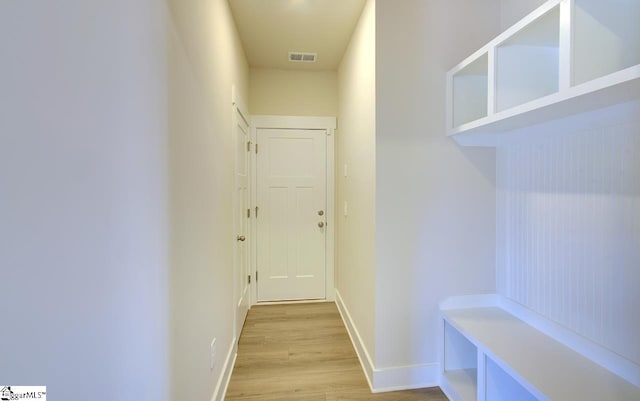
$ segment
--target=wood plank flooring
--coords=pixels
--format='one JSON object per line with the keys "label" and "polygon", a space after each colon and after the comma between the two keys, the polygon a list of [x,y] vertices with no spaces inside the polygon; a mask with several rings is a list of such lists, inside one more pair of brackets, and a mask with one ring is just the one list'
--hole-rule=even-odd
{"label": "wood plank flooring", "polygon": [[239,349],[236,363],[227,392],[226,401],[291,401],[295,400],[310,401],[448,401],[439,388],[376,394],[371,393],[348,335],[335,304],[330,302],[305,304],[254,306],[249,313],[239,343]]}

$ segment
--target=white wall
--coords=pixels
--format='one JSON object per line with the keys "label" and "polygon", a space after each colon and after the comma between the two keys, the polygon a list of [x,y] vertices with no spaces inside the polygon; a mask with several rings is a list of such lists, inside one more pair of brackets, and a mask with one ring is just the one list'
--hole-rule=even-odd
{"label": "white wall", "polygon": [[395,385],[436,384],[438,379],[438,302],[449,296],[495,292],[495,151],[485,149],[461,148],[452,140],[445,137],[445,72],[499,33],[500,1],[473,2],[461,0],[405,1],[378,0],[376,6],[376,320],[376,367],[393,377]]}
{"label": "white wall", "polygon": [[166,158],[166,56],[164,44],[164,4],[152,0],[106,2],[63,0],[52,2],[30,1],[0,1],[0,179],[0,264],[2,333],[0,338],[0,378],[4,384],[47,385],[51,398],[71,400],[112,400],[169,399],[168,326],[168,287],[169,265],[166,246],[168,234]]}
{"label": "white wall", "polygon": [[[375,132],[375,0],[368,0],[353,35],[338,72],[340,110],[336,135],[336,147],[337,151],[336,172],[337,193],[336,206],[337,218],[336,287],[360,335],[369,357],[375,356],[375,233],[376,229],[375,216]],[[343,216],[344,202],[348,202],[348,216]],[[343,176],[346,163],[348,176]]]}
{"label": "white wall", "polygon": [[[173,21],[169,21],[170,101],[169,125],[171,130],[169,146],[170,152],[171,224],[171,375],[173,400],[210,400],[222,376],[224,363],[235,342],[234,333],[233,270],[233,217],[232,212],[233,160],[231,89],[235,83],[246,102],[248,83],[248,67],[229,8],[227,0],[205,1],[190,1],[176,0],[171,2]],[[217,361],[214,369],[210,370],[209,349],[213,337],[217,338]]]}
{"label": "white wall", "polygon": [[338,112],[338,77],[336,71],[304,71],[269,69],[259,69],[251,68],[250,73],[249,107],[252,114],[257,115],[282,115],[305,116],[336,116]]}
{"label": "white wall", "polygon": [[[498,221],[501,226],[498,239],[498,290],[505,296],[618,354],[640,366],[640,344],[637,340],[637,330],[640,325],[639,259],[640,254],[640,166],[638,159],[640,124],[640,101],[565,119],[553,129],[546,125],[528,128],[513,134],[524,138],[498,150],[498,182],[499,196]],[[524,16],[534,8],[534,3],[527,7],[514,1],[503,1],[503,15]]]}
{"label": "white wall", "polygon": [[[222,376],[223,362],[234,343],[232,277],[232,197],[231,87],[234,82],[247,99],[248,68],[226,1],[173,2],[169,13],[164,2],[138,1],[87,2],[64,0],[50,4],[29,1],[0,3],[0,45],[2,60],[0,110],[0,264],[5,300],[0,305],[4,326],[0,348],[0,376],[6,384],[46,384],[50,393],[69,400],[92,399],[153,400],[210,399]],[[217,336],[218,358],[214,370],[209,368],[209,343]]]}

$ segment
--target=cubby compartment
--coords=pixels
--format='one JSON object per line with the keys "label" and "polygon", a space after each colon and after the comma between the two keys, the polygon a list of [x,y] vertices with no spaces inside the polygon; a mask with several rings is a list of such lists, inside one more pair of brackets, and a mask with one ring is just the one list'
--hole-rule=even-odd
{"label": "cubby compartment", "polygon": [[589,112],[640,99],[640,0],[547,0],[538,8],[478,50],[447,73],[447,134],[464,146],[501,146],[509,132],[542,123],[561,124],[564,117],[585,115]]}
{"label": "cubby compartment", "polygon": [[574,34],[573,62],[574,67],[573,83],[577,85],[640,64],[640,0],[575,0],[573,20]]}
{"label": "cubby compartment", "polygon": [[496,47],[496,107],[498,112],[502,111],[557,92],[559,88],[560,18],[560,8],[556,6]]}
{"label": "cubby compartment", "polygon": [[465,401],[477,401],[477,358],[478,352],[476,346],[474,345],[449,323],[445,322],[444,335],[444,370],[443,375],[450,388],[456,392],[459,398]]}
{"label": "cubby compartment", "polygon": [[486,364],[486,401],[538,401],[538,398],[535,397],[528,391],[510,375],[508,374],[492,360],[487,357]]}
{"label": "cubby compartment", "polygon": [[488,112],[488,56],[486,53],[453,75],[453,126],[456,127],[464,124],[487,116]]}

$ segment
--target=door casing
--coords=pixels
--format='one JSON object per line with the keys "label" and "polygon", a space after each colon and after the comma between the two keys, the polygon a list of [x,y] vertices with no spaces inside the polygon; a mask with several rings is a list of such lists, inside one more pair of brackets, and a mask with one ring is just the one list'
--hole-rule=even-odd
{"label": "door casing", "polygon": [[[251,228],[251,238],[257,238],[257,227],[255,213],[257,202],[257,162],[255,148],[255,144],[259,144],[257,136],[258,129],[317,129],[326,130],[327,139],[326,158],[326,183],[327,187],[326,196],[326,272],[325,291],[326,301],[335,301],[334,264],[335,240],[335,142],[336,117],[267,116],[265,115],[251,116],[251,140],[253,144],[251,155],[251,166],[250,191],[252,211]],[[251,305],[257,304],[257,285],[256,279],[257,244],[255,240],[250,242],[250,267],[253,280],[251,287]]]}

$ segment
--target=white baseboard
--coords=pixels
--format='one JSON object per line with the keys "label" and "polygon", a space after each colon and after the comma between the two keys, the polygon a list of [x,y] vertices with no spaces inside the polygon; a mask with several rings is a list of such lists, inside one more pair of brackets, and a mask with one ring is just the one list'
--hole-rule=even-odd
{"label": "white baseboard", "polygon": [[447,398],[447,399],[452,400],[458,400],[463,398],[450,386],[450,385],[446,379],[441,379],[440,384],[440,388]]}
{"label": "white baseboard", "polygon": [[303,300],[281,301],[259,301],[256,303],[251,306],[253,306],[286,305],[306,304],[321,303],[326,303],[331,301],[324,299],[317,299],[315,300]]}
{"label": "white baseboard", "polygon": [[366,348],[346,306],[338,290],[336,288],[336,303],[355,349],[372,392],[375,393],[404,390],[429,387],[434,387],[439,385],[440,363],[434,363],[383,368],[376,368]]}
{"label": "white baseboard", "polygon": [[223,368],[212,397],[211,401],[224,401],[228,387],[235,364],[237,356],[237,339],[234,337],[231,345],[227,354]]}
{"label": "white baseboard", "polygon": [[356,352],[359,359],[369,386],[372,391],[374,391],[373,382],[374,365],[365,346],[340,294],[336,288],[335,292],[336,304]]}
{"label": "white baseboard", "polygon": [[440,363],[430,363],[428,364],[402,366],[387,368],[374,369],[374,393],[406,390],[439,386],[440,367]]}

